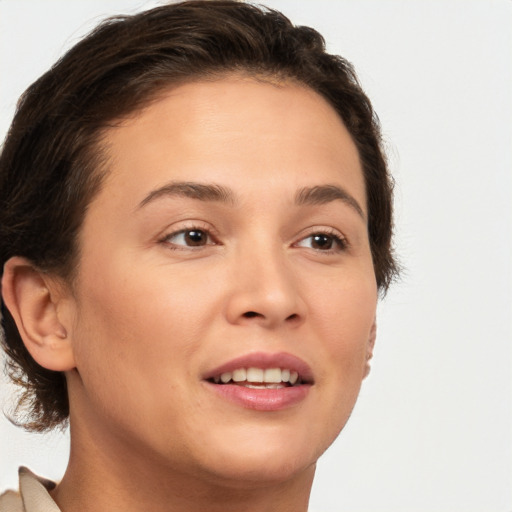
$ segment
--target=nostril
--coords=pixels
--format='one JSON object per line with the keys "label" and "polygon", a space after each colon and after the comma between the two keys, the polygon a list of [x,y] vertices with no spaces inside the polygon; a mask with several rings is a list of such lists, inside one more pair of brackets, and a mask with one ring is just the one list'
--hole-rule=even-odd
{"label": "nostril", "polygon": [[261,315],[253,311],[249,311],[243,314],[245,315],[242,315],[246,318],[253,318]]}
{"label": "nostril", "polygon": [[293,314],[289,316],[286,319],[286,320],[291,321],[295,320],[299,318],[297,314]]}

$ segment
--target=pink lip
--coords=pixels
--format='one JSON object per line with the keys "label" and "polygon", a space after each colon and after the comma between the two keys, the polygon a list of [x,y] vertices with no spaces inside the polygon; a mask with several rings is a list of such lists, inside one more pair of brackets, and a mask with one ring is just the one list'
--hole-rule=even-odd
{"label": "pink lip", "polygon": [[264,353],[251,353],[234,359],[219,366],[208,372],[203,379],[209,379],[226,372],[231,372],[239,368],[246,368],[253,367],[266,369],[271,368],[289,369],[298,372],[302,380],[309,383],[313,381],[313,377],[312,370],[306,362],[299,358],[288,353],[278,353],[274,354]]}
{"label": "pink lip", "polygon": [[[289,408],[300,403],[307,397],[313,383],[313,376],[311,368],[302,360],[290,354],[284,353],[273,354],[261,353],[253,353],[236,358],[208,372],[203,379],[208,388],[224,399],[244,408],[263,411],[277,411]],[[239,368],[250,368],[248,367],[289,369],[293,371],[297,371],[304,382],[296,386],[277,389],[254,389],[234,384],[216,384],[210,379],[226,372],[231,372]]]}

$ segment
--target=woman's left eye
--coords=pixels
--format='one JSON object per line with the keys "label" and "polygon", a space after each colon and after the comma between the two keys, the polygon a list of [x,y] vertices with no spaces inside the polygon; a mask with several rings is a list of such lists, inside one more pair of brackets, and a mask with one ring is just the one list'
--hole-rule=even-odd
{"label": "woman's left eye", "polygon": [[213,244],[214,243],[209,233],[202,229],[191,228],[193,229],[185,229],[178,232],[167,235],[164,239],[165,242],[171,245],[189,247],[199,247]]}
{"label": "woman's left eye", "polygon": [[347,244],[345,240],[336,234],[326,233],[318,232],[320,233],[314,233],[302,239],[296,243],[296,246],[301,247],[305,247],[313,249],[317,251],[330,252],[338,250],[340,251],[346,248]]}

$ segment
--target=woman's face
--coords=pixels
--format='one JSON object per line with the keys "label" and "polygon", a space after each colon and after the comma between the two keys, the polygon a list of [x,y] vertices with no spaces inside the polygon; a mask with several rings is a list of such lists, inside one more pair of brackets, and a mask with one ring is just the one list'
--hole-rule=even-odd
{"label": "woman's face", "polygon": [[334,110],[320,96],[306,88],[290,84],[278,85],[234,77],[212,82],[191,83],[173,89],[143,111],[107,132],[105,141],[109,157],[107,180],[87,211],[81,235],[81,259],[70,308],[74,320],[70,332],[77,371],[69,373],[72,427],[94,438],[98,447],[114,459],[123,452],[199,477],[259,480],[285,479],[308,469],[341,431],[356,401],[373,335],[377,293],[367,231],[364,181],[356,147]]}

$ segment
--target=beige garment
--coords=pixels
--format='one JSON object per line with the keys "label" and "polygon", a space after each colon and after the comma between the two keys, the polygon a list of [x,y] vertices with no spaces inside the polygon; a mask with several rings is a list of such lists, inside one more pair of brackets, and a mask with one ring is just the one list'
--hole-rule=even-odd
{"label": "beige garment", "polygon": [[12,491],[8,491],[0,496],[0,512],[60,512],[60,510],[48,492],[55,487],[55,483],[35,475],[31,471],[24,467],[20,467],[19,472],[19,493]]}

